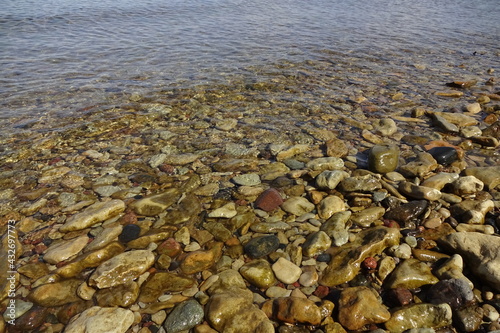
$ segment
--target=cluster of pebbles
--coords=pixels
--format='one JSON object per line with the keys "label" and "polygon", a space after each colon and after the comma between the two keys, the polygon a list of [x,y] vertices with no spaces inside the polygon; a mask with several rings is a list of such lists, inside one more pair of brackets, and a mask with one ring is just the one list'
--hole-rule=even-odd
{"label": "cluster of pebbles", "polygon": [[[4,139],[0,175],[1,229],[6,234],[8,220],[16,221],[15,297],[8,296],[10,281],[2,277],[0,332],[168,332],[235,332],[326,333],[356,331],[389,332],[492,332],[500,330],[500,153],[500,109],[493,79],[449,83],[450,87],[429,95],[431,103],[455,106],[429,109],[398,90],[364,95],[358,90],[346,98],[332,97],[317,89],[313,95],[301,95],[297,77],[230,87],[167,92],[161,101],[132,95],[130,104],[80,119],[82,125],[56,132],[31,131]],[[1,272],[8,272],[8,239],[2,237]],[[7,308],[14,298],[15,310]],[[294,93],[305,97],[289,99]]]}

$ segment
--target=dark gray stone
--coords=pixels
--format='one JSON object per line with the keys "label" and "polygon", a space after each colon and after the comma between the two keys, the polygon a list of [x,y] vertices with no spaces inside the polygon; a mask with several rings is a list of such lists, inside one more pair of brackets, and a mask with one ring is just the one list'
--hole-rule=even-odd
{"label": "dark gray stone", "polygon": [[254,238],[245,244],[244,248],[244,252],[249,256],[253,258],[260,258],[265,256],[275,251],[279,246],[279,240],[277,236],[273,235],[263,236]]}
{"label": "dark gray stone", "polygon": [[201,323],[204,317],[204,311],[202,307],[196,300],[192,299],[177,305],[168,316],[164,324],[165,332],[171,333],[175,333],[188,330],[192,328]]}

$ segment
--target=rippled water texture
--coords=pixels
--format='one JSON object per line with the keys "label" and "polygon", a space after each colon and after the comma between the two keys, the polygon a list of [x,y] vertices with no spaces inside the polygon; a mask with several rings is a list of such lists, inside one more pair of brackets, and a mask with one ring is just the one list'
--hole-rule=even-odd
{"label": "rippled water texture", "polygon": [[[0,10],[0,127],[13,128],[14,120],[40,117],[72,115],[99,107],[103,108],[122,103],[125,97],[137,92],[144,94],[176,87],[187,87],[221,81],[230,82],[233,76],[257,78],[275,70],[279,61],[296,62],[322,60],[358,63],[357,68],[376,66],[379,71],[406,71],[409,64],[419,63],[454,67],[476,55],[479,69],[469,68],[467,74],[490,67],[498,66],[500,28],[499,23],[500,11],[497,0],[445,0],[441,1],[335,0],[252,0],[91,0],[87,1],[59,0],[4,0]],[[456,69],[457,76],[465,74]]]}

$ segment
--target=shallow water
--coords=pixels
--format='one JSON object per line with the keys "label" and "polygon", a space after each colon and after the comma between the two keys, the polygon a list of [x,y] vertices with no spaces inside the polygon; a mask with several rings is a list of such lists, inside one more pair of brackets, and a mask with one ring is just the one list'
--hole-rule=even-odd
{"label": "shallow water", "polygon": [[[303,62],[328,61],[333,66],[309,74],[317,75],[331,71],[330,75],[356,80],[368,80],[367,73],[376,80],[390,72],[398,73],[408,81],[422,80],[422,88],[437,73],[452,80],[483,75],[488,68],[498,68],[500,26],[498,22],[500,11],[496,0],[466,1],[332,1],[322,0],[305,2],[294,0],[280,1],[202,0],[180,1],[145,0],[140,2],[127,0],[111,1],[107,0],[79,2],[65,0],[39,1],[27,0],[9,1],[3,4],[0,13],[0,125],[4,131],[16,130],[20,121],[45,122],[49,128],[59,129],[58,118],[121,105],[136,94],[154,96],[156,92],[180,87],[189,89],[201,84],[231,83],[235,80],[260,81],[281,73],[284,62],[291,72],[303,70]],[[415,66],[427,71],[416,73]]]}

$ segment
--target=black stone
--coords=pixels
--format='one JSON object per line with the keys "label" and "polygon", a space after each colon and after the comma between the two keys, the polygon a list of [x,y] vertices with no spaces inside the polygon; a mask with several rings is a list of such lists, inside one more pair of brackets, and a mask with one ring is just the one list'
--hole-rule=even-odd
{"label": "black stone", "polygon": [[469,285],[465,281],[456,279],[449,279],[440,281],[432,286],[429,290],[427,294],[427,298],[429,303],[436,304],[440,304],[445,303],[449,304],[451,308],[455,310],[459,308],[472,301],[473,297],[473,293]]}
{"label": "black stone", "polygon": [[129,225],[125,225],[121,233],[118,238],[120,242],[125,243],[127,243],[138,238],[141,231],[140,227],[138,225],[134,224],[127,224]]}
{"label": "black stone", "polygon": [[444,165],[449,165],[458,159],[458,154],[456,149],[452,147],[434,147],[428,151],[436,160],[439,164]]}
{"label": "black stone", "polygon": [[263,236],[254,238],[245,244],[244,248],[244,252],[249,256],[253,258],[260,258],[265,256],[277,250],[280,244],[278,237],[274,235],[267,236]]}
{"label": "black stone", "polygon": [[322,253],[317,256],[316,261],[321,262],[330,262],[331,258],[331,255],[327,253]]}

